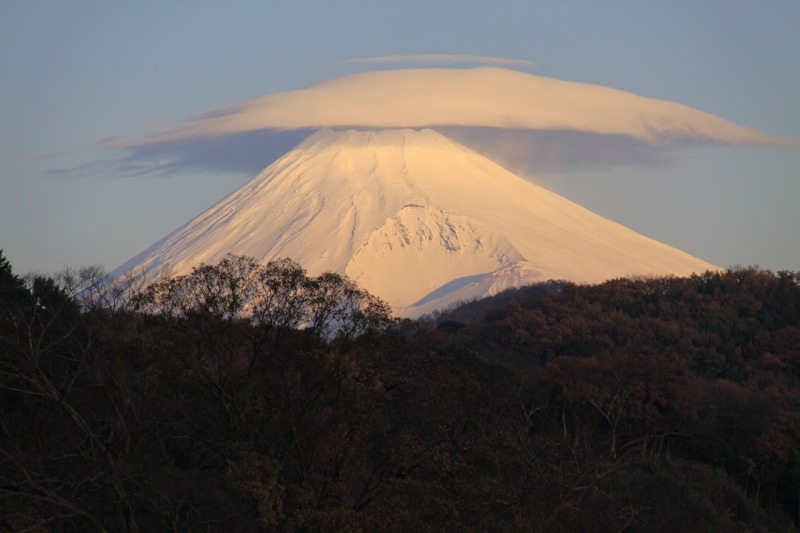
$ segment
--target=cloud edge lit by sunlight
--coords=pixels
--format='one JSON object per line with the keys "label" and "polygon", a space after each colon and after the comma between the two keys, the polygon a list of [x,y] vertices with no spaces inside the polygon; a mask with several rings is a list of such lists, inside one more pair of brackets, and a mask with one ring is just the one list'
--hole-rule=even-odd
{"label": "cloud edge lit by sunlight", "polygon": [[393,55],[356,58],[341,61],[335,64],[336,66],[367,65],[398,63],[467,63],[498,66],[502,65],[528,67],[538,66],[536,62],[528,60],[520,59],[504,58],[492,56],[451,54],[417,54],[415,55]]}
{"label": "cloud edge lit by sunlight", "polygon": [[121,139],[117,137],[98,142],[98,146],[124,148],[153,144],[223,136],[261,130],[293,130],[313,128],[414,128],[448,126],[493,128],[513,130],[561,130],[607,135],[623,135],[654,144],[670,141],[697,141],[744,145],[800,146],[800,141],[774,135],[736,124],[716,116],[678,103],[646,97],[599,85],[561,80],[495,67],[479,67],[470,69],[424,68],[373,71],[334,78],[296,90],[273,94],[201,113],[184,123],[144,137]]}

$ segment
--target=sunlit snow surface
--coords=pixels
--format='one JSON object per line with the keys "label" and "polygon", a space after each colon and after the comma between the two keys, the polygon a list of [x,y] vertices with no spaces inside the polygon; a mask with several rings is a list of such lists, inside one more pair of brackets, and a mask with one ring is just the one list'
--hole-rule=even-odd
{"label": "sunlit snow surface", "polygon": [[201,262],[213,264],[229,253],[250,256],[264,262],[288,256],[314,274],[329,270],[347,274],[367,290],[389,302],[397,314],[414,317],[455,302],[487,296],[507,288],[550,279],[593,282],[629,275],[686,275],[718,267],[618,225],[513,174],[484,157],[431,130],[396,129],[376,131],[319,131],[294,148],[247,184],[193,220],[118,268],[115,272],[169,269],[176,274],[186,273]]}

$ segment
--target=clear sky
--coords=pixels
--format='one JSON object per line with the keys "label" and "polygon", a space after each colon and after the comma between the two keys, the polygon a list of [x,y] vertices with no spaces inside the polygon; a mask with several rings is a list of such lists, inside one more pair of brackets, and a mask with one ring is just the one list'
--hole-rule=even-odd
{"label": "clear sky", "polygon": [[[196,215],[254,176],[288,145],[263,145],[253,140],[210,147],[201,143],[191,148],[205,157],[205,164],[153,170],[166,154],[150,152],[151,164],[120,165],[130,153],[98,143],[116,136],[135,137],[180,124],[202,112],[360,72],[423,66],[468,66],[469,62],[348,63],[357,58],[428,54],[480,56],[521,60],[504,66],[540,76],[601,85],[653,98],[676,102],[770,134],[800,139],[800,2],[722,0],[651,2],[554,1],[550,2],[420,1],[384,2],[349,1],[111,2],[97,0],[16,2],[0,1],[0,245],[17,272],[55,270],[92,264],[112,269]],[[532,179],[599,214],[721,266],[756,264],[774,270],[800,270],[800,148],[689,143],[668,149],[666,157],[618,162],[599,155],[583,164],[544,168]]]}

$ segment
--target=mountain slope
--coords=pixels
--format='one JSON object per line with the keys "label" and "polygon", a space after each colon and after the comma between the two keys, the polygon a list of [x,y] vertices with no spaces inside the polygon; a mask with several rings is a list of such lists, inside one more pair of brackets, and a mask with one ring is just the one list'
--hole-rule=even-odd
{"label": "mountain slope", "polygon": [[717,267],[616,224],[511,173],[486,158],[428,129],[420,131],[403,130],[319,132],[308,138],[237,191],[117,269],[117,273],[129,270],[170,268],[174,273],[185,273],[200,262],[214,263],[228,253],[251,256],[262,261],[289,256],[314,274],[328,270],[348,274],[366,289],[388,301],[399,315],[416,316],[459,299],[479,297],[513,286],[549,279],[595,282],[626,275],[684,275]]}

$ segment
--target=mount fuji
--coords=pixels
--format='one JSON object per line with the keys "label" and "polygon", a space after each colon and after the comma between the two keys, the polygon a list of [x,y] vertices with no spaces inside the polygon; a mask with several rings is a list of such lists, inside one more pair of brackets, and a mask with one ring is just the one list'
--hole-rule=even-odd
{"label": "mount fuji", "polygon": [[488,296],[504,289],[550,279],[592,283],[627,275],[683,275],[717,269],[714,265],[628,229],[517,176],[488,159],[430,129],[421,130],[335,131],[324,129],[312,135],[229,196],[116,269],[114,273],[167,270],[182,275],[201,263],[215,263],[229,253],[249,256],[263,262],[288,256],[314,275],[328,270],[346,274],[369,292],[386,300],[398,316],[415,317],[458,301]]}

